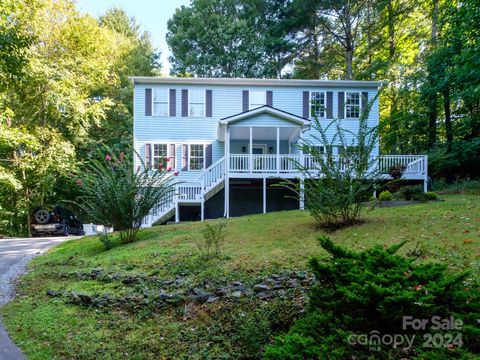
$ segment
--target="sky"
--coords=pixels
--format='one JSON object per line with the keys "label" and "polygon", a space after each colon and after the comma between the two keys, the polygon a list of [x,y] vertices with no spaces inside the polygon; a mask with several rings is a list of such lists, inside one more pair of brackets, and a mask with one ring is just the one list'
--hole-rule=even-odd
{"label": "sky", "polygon": [[162,72],[168,75],[170,67],[168,60],[170,53],[165,38],[167,31],[167,22],[175,12],[175,9],[183,5],[188,5],[191,0],[77,0],[78,9],[82,12],[88,13],[94,17],[101,15],[108,9],[112,7],[119,7],[124,9],[130,17],[135,17],[138,23],[142,26],[142,30],[145,30],[151,33],[154,46],[161,51]]}

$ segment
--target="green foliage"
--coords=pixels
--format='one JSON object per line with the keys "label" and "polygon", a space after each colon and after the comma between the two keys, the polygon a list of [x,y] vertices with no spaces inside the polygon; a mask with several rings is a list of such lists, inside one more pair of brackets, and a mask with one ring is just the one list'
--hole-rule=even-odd
{"label": "green foliage", "polygon": [[182,76],[227,77],[273,77],[280,76],[282,69],[289,61],[293,54],[285,51],[291,46],[280,35],[275,27],[276,19],[288,1],[282,0],[257,1],[247,0],[193,0],[190,5],[179,8],[168,22],[167,42],[172,50],[172,55],[170,59],[172,66],[172,73]]}
{"label": "green foliage", "polygon": [[382,191],[379,196],[379,201],[390,201],[394,198],[393,197],[390,191],[386,190],[384,191]]}
{"label": "green foliage", "polygon": [[[110,227],[119,232],[121,243],[129,243],[135,241],[143,219],[148,216],[151,210],[162,203],[172,198],[175,190],[175,185],[171,173],[164,170],[151,171],[142,164],[138,170],[134,171],[132,160],[121,152],[118,156],[109,151],[102,160],[92,159],[80,173],[80,177],[76,182],[82,189],[82,193],[77,203],[92,222]],[[107,249],[111,244],[107,240],[102,240]],[[108,237],[108,233],[104,233],[104,239]]]}
{"label": "green foliage", "polygon": [[453,183],[448,183],[445,181],[440,180],[433,183],[433,188],[437,193],[448,194],[471,193],[480,193],[480,181],[475,180],[471,180],[467,178],[468,179],[458,181]]}
{"label": "green foliage", "polygon": [[224,244],[227,233],[226,232],[226,222],[221,221],[219,222],[204,222],[204,225],[201,231],[202,241],[198,246],[202,254],[202,257],[206,259],[219,258],[221,255],[221,251]]}
{"label": "green foliage", "polygon": [[[267,347],[265,354],[265,359],[284,359],[367,358],[386,359],[403,357],[416,358],[438,358],[445,357],[468,358],[480,353],[480,335],[475,324],[480,314],[480,298],[478,294],[478,284],[472,282],[467,273],[448,274],[446,266],[435,264],[415,264],[414,260],[405,258],[395,254],[402,244],[386,249],[379,246],[362,252],[345,251],[326,237],[321,237],[320,241],[322,246],[332,256],[329,260],[314,258],[309,263],[318,281],[311,290],[309,307],[305,317],[297,321],[288,333],[277,338],[274,345]],[[430,319],[434,316],[439,316],[443,319],[452,316],[463,321],[464,325],[460,331],[463,337],[463,347],[454,346],[451,350],[444,347],[430,349],[422,347],[425,340],[421,335],[423,332],[435,332],[428,327],[422,332],[402,327],[403,316],[411,316],[415,319]],[[380,335],[391,334],[417,335],[410,350],[403,345],[396,348],[379,343],[372,343],[365,345],[351,343],[350,338],[362,334],[370,335],[372,331],[378,331]]]}
{"label": "green foliage", "polygon": [[427,192],[425,194],[424,192],[424,197],[427,201],[431,201],[439,199],[438,198],[437,194],[434,192]]}
{"label": "green foliage", "polygon": [[395,192],[395,198],[408,201],[414,200],[415,201],[426,201],[426,199],[424,191],[422,186],[420,185],[413,185],[409,186],[405,186],[400,189],[396,194]]}
{"label": "green foliage", "polygon": [[[369,198],[379,178],[379,172],[373,152],[377,144],[378,136],[376,127],[368,126],[368,116],[371,106],[377,100],[377,96],[369,101],[368,105],[360,116],[358,129],[356,133],[342,128],[339,120],[334,120],[324,127],[318,118],[313,119],[312,130],[313,134],[310,139],[303,139],[300,147],[304,154],[309,154],[311,158],[307,165],[295,161],[295,166],[302,174],[302,182],[285,181],[281,185],[293,190],[299,198],[304,197],[306,208],[314,218],[320,226],[335,228],[356,223],[360,217],[364,204]],[[334,155],[333,150],[335,146],[343,149],[339,155]]]}

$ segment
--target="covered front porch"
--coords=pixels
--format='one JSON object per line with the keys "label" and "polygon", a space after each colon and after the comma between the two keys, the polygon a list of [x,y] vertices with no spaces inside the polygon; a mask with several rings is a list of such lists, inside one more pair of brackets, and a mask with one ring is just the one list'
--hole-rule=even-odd
{"label": "covered front porch", "polygon": [[308,120],[270,107],[265,106],[224,119],[220,122],[219,131],[219,140],[225,142],[226,171],[230,176],[239,178],[246,177],[254,178],[275,176],[275,174],[282,174],[282,177],[298,174],[293,160],[299,161],[303,155],[298,147],[298,142],[302,133],[311,124]]}

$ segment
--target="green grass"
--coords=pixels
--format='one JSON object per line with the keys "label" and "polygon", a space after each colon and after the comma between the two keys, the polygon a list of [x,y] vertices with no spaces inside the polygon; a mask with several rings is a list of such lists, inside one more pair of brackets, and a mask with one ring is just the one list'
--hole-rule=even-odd
{"label": "green grass", "polygon": [[[126,294],[133,289],[115,281],[108,283],[91,280],[81,280],[63,276],[76,272],[90,272],[93,268],[102,267],[105,271],[126,274],[144,274],[170,280],[179,274],[186,274],[187,287],[199,284],[206,280],[219,284],[238,279],[251,285],[270,273],[291,269],[307,269],[307,262],[310,256],[325,256],[315,240],[324,232],[317,228],[307,212],[290,211],[230,219],[227,226],[227,240],[223,250],[224,256],[221,260],[208,261],[202,260],[196,243],[202,223],[194,223],[157,227],[142,231],[138,242],[105,251],[98,238],[86,238],[66,242],[32,261],[29,273],[23,277],[19,288],[20,296],[2,309],[5,324],[15,342],[20,346],[29,359],[84,359],[215,358],[251,357],[276,333],[285,329],[298,307],[293,301],[277,300],[268,303],[248,298],[236,301],[223,301],[209,305],[169,307],[154,313],[132,312],[117,309],[97,310],[66,304],[62,298],[50,298],[45,295],[48,289],[94,293]],[[446,263],[452,271],[471,270],[480,274],[480,195],[475,194],[442,195],[444,201],[393,208],[379,208],[365,212],[365,223],[329,234],[336,243],[355,249],[364,249],[375,245],[388,246],[404,240],[409,242],[401,249],[400,255],[417,248],[423,254],[419,260]]]}

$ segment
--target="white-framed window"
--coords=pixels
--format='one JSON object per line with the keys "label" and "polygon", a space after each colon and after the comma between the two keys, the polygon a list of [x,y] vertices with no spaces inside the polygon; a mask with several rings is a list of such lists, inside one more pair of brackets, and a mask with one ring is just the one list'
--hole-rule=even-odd
{"label": "white-framed window", "polygon": [[189,147],[189,170],[203,170],[205,165],[205,145],[203,144],[190,144]]}
{"label": "white-framed window", "polygon": [[249,110],[260,107],[266,105],[266,91],[260,90],[250,90],[249,93]]}
{"label": "white-framed window", "polygon": [[188,96],[189,100],[189,116],[194,117],[204,117],[205,115],[205,90],[204,90],[192,89],[194,90],[189,90]]}
{"label": "white-framed window", "polygon": [[168,89],[156,88],[154,88],[153,91],[152,102],[153,116],[168,116],[169,114],[169,93]]}
{"label": "white-framed window", "polygon": [[322,91],[311,91],[310,94],[310,116],[312,117],[321,118],[325,118],[326,108],[326,93]]}
{"label": "white-framed window", "polygon": [[[153,154],[152,158],[153,164],[153,169],[158,170],[161,163],[164,167],[165,165],[164,170],[174,170],[176,166],[175,153],[172,153],[172,149],[174,151],[175,144],[160,143],[162,144],[153,144]],[[166,159],[170,159],[167,162]]]}
{"label": "white-framed window", "polygon": [[345,118],[352,118],[356,119],[360,117],[361,101],[361,96],[360,92],[347,92],[346,94],[345,109]]}

